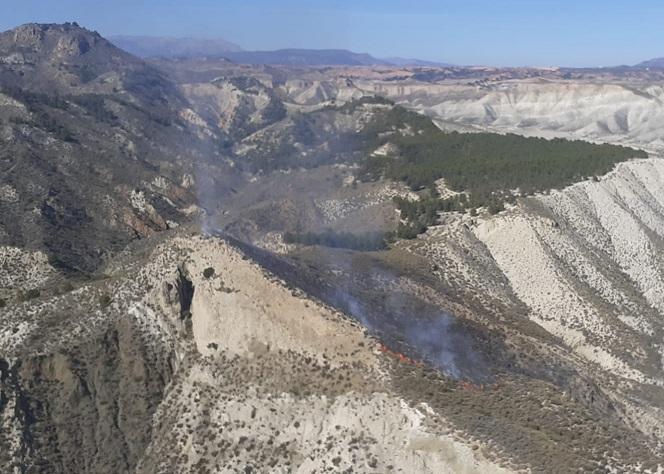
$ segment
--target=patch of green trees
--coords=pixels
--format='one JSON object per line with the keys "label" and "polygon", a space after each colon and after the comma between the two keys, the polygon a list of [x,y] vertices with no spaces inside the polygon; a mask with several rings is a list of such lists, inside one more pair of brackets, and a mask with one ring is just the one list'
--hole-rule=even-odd
{"label": "patch of green trees", "polygon": [[[633,158],[644,158],[648,156],[646,152],[627,147],[607,144],[595,144],[578,140],[550,139],[520,136],[513,134],[443,132],[427,118],[397,106],[384,113],[379,113],[362,132],[365,149],[365,157],[356,173],[358,179],[368,181],[382,179],[389,179],[406,183],[412,190],[420,193],[421,200],[413,201],[397,198],[395,203],[404,221],[397,228],[397,237],[413,238],[435,223],[439,212],[468,212],[475,214],[477,208],[484,207],[492,214],[502,211],[506,202],[513,201],[515,194],[527,195],[551,189],[564,187],[584,179],[608,173],[617,163]],[[437,197],[436,181],[442,178],[449,188],[462,194],[444,199]],[[389,142],[396,151],[390,156],[373,156],[371,152]]]}

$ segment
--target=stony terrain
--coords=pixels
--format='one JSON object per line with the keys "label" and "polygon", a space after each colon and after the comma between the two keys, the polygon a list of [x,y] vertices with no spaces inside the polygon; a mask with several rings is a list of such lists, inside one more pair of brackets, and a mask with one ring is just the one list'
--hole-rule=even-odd
{"label": "stony terrain", "polygon": [[[239,65],[215,59],[139,60],[78,25],[28,25],[0,34],[0,469],[12,473],[333,472],[663,472],[664,332],[664,167],[660,158],[661,76],[655,71],[401,67],[312,68]],[[393,197],[421,198],[403,183],[380,179],[363,182],[355,174],[364,155],[391,160],[390,143],[364,151],[353,141],[383,119],[395,106],[376,94],[433,117],[442,129],[569,137],[633,145],[653,152],[648,159],[622,161],[608,174],[507,202],[505,211],[446,212],[419,238],[395,241],[379,252],[284,243],[285,231],[385,232],[400,223]],[[422,131],[407,124],[386,122],[380,136],[415,136]],[[442,180],[433,183],[443,197],[461,195]]]}

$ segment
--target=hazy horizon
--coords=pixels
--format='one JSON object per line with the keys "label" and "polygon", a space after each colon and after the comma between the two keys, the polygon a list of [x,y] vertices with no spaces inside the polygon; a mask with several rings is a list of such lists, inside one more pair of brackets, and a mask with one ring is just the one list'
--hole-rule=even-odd
{"label": "hazy horizon", "polygon": [[[293,48],[316,49],[346,49],[380,58],[393,57],[413,58],[456,64],[498,66],[555,66],[588,67],[630,65],[664,55],[663,36],[658,20],[664,13],[664,5],[653,1],[643,1],[625,5],[618,5],[592,0],[580,4],[567,0],[505,0],[501,1],[473,0],[460,4],[427,0],[415,4],[401,0],[367,1],[358,6],[346,0],[333,2],[324,7],[313,7],[301,0],[287,0],[276,4],[262,0],[249,1],[239,5],[224,1],[196,0],[187,3],[150,0],[138,3],[125,0],[115,1],[110,9],[108,2],[69,0],[47,5],[35,0],[27,0],[16,5],[0,19],[0,29],[6,30],[28,22],[53,23],[76,21],[82,26],[99,31],[104,36],[149,36],[179,38],[224,39],[248,51]],[[623,31],[631,31],[628,39]]]}

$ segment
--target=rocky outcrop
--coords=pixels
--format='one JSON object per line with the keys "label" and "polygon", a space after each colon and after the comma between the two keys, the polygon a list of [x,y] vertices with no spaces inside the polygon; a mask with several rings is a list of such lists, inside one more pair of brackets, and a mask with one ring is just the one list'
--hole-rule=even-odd
{"label": "rocky outcrop", "polygon": [[[415,469],[421,472],[508,472],[453,436],[431,428],[432,412],[425,406],[413,407],[387,386],[376,344],[357,323],[291,287],[284,281],[268,273],[238,248],[216,239],[191,239],[175,243],[187,256],[184,268],[194,290],[191,307],[193,345],[184,360],[155,419],[155,435],[138,467],[138,472],[170,472],[174,470],[215,470],[312,472],[325,469],[342,470],[352,467],[365,472]],[[191,295],[187,290],[178,294]]]}
{"label": "rocky outcrop", "polygon": [[48,262],[48,257],[42,252],[37,251],[31,252],[15,247],[0,247],[0,269],[0,288],[5,289],[17,289],[21,290],[39,288],[57,273]]}
{"label": "rocky outcrop", "polygon": [[196,84],[183,84],[182,88],[186,96],[195,108],[197,115],[206,121],[210,129],[221,133],[226,139],[237,140],[245,137],[286,117],[286,109],[270,84],[265,84],[258,79],[246,76],[233,78],[224,78],[216,80],[211,83]]}

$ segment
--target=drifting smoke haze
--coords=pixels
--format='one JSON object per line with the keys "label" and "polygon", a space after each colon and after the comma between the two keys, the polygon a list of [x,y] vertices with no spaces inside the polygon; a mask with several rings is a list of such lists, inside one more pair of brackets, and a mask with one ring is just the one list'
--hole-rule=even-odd
{"label": "drifting smoke haze", "polygon": [[378,307],[371,307],[353,295],[350,288],[338,288],[333,297],[339,307],[359,321],[372,333],[384,340],[391,349],[399,351],[412,358],[432,365],[447,375],[457,379],[468,379],[474,382],[485,382],[490,378],[487,369],[487,365],[482,354],[475,349],[473,340],[468,334],[459,330],[456,318],[435,308],[428,307],[410,295],[397,292],[385,294],[384,303]]}
{"label": "drifting smoke haze", "polygon": [[[463,330],[454,316],[446,313],[410,294],[398,289],[401,278],[383,267],[373,265],[360,273],[361,283],[347,278],[338,280],[330,299],[331,303],[362,323],[368,330],[386,343],[389,348],[403,353],[409,357],[432,365],[447,375],[457,379],[468,379],[474,382],[487,382],[490,378],[487,363],[483,355],[476,347],[476,343],[467,330]],[[331,268],[344,268],[345,275],[351,275],[353,252],[329,252],[327,258]],[[358,273],[358,266],[353,266],[353,272]]]}
{"label": "drifting smoke haze", "polygon": [[[246,179],[233,165],[231,158],[224,153],[224,148],[214,141],[220,139],[217,137],[209,137],[193,141],[189,145],[192,149],[196,149],[201,159],[194,162],[193,174],[199,212],[198,222],[202,234],[207,236],[219,231],[216,222],[219,216],[223,214],[226,202],[231,195],[241,188]],[[198,132],[190,125],[190,133],[194,135]]]}

